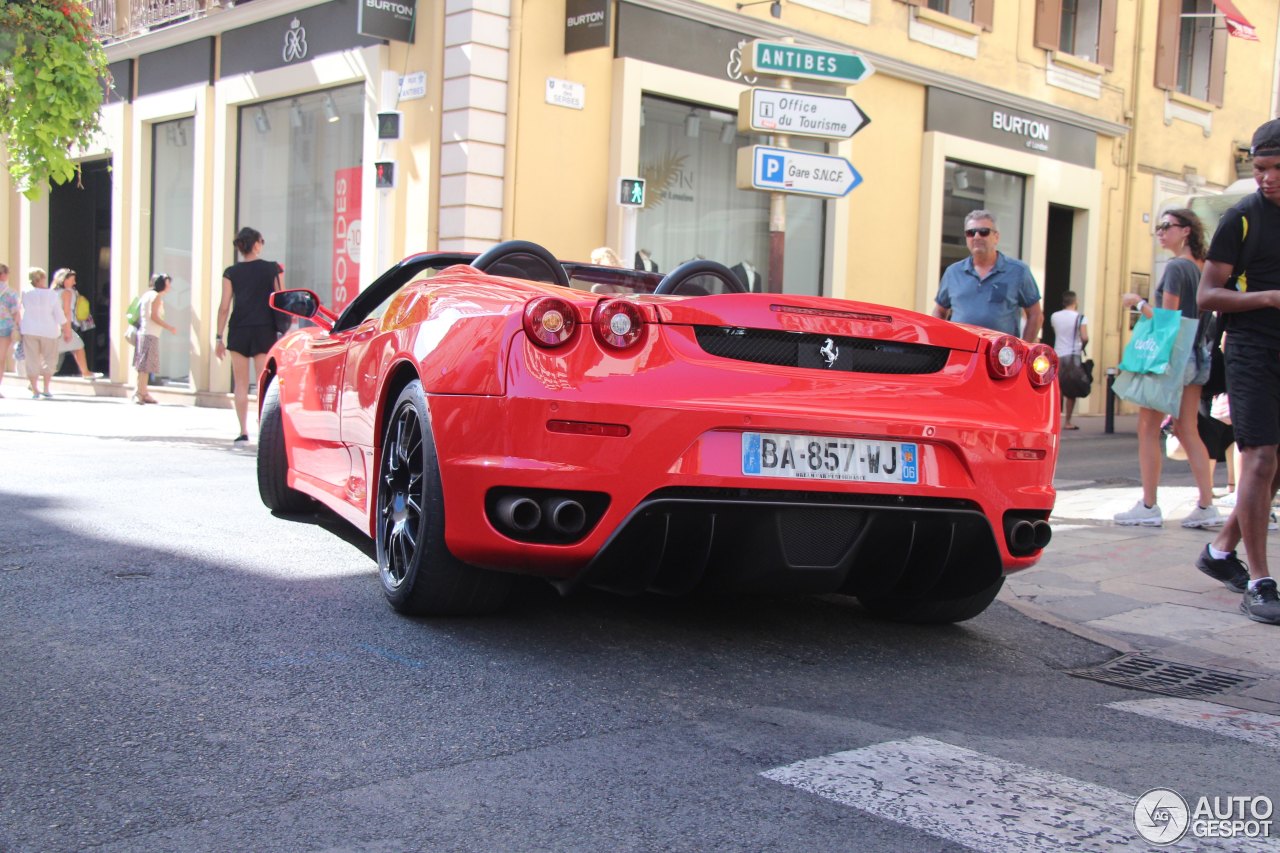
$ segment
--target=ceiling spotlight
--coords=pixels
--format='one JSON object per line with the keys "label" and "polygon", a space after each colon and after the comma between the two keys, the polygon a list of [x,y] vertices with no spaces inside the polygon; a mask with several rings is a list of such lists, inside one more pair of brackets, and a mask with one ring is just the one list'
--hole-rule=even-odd
{"label": "ceiling spotlight", "polygon": [[781,18],[782,12],[782,7],[781,0],[752,0],[752,2],[742,2],[736,3],[737,10],[740,11],[745,8],[762,4],[768,2],[770,5],[770,13],[773,18]]}
{"label": "ceiling spotlight", "polygon": [[294,129],[302,129],[304,125],[304,116],[300,104],[296,98],[292,102],[290,112],[291,124]]}
{"label": "ceiling spotlight", "polygon": [[700,131],[701,119],[696,110],[692,108],[685,120],[685,129],[686,135],[690,138],[698,138]]}
{"label": "ceiling spotlight", "polygon": [[254,122],[258,132],[265,135],[270,132],[271,126],[266,111],[260,106],[254,117]]}
{"label": "ceiling spotlight", "polygon": [[735,141],[736,135],[736,127],[731,123],[726,123],[722,125],[720,136],[720,141],[724,144],[731,144]]}
{"label": "ceiling spotlight", "polygon": [[340,117],[335,104],[330,94],[324,96],[323,108],[328,122],[333,123],[339,121]]}

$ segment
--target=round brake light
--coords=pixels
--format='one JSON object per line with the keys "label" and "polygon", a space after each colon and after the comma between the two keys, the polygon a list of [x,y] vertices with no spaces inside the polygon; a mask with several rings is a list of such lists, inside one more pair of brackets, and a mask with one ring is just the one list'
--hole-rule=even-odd
{"label": "round brake light", "polygon": [[1022,369],[1026,354],[1026,347],[1020,339],[1011,335],[1002,335],[993,342],[988,353],[988,366],[990,374],[996,379],[1010,378],[1016,376]]}
{"label": "round brake light", "polygon": [[1040,343],[1031,347],[1027,355],[1027,362],[1029,369],[1029,378],[1033,386],[1042,387],[1051,384],[1057,376],[1059,360],[1055,350],[1046,344]]}
{"label": "round brake light", "polygon": [[643,317],[638,307],[627,300],[613,299],[600,301],[595,309],[592,321],[596,336],[601,343],[607,347],[615,349],[625,349],[638,343],[643,337],[645,325]]}
{"label": "round brake light", "polygon": [[534,299],[526,304],[523,315],[523,324],[525,331],[534,342],[542,346],[551,347],[562,345],[571,339],[577,324],[577,316],[574,306],[564,299],[548,296]]}

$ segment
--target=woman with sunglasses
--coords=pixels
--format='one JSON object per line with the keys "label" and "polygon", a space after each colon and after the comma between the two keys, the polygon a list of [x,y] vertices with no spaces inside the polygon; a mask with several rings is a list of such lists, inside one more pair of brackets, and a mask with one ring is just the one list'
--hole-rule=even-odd
{"label": "woman with sunglasses", "polygon": [[[1169,369],[1183,372],[1183,390],[1178,414],[1173,423],[1174,433],[1184,448],[1199,493],[1197,507],[1181,521],[1184,528],[1219,527],[1225,520],[1213,505],[1212,470],[1207,450],[1199,434],[1197,418],[1202,388],[1209,376],[1211,363],[1206,323],[1202,321],[1186,364],[1170,364]],[[1207,250],[1203,227],[1198,217],[1190,209],[1180,208],[1163,212],[1155,229],[1159,246],[1175,256],[1167,263],[1154,297],[1160,308],[1179,310],[1183,317],[1199,319],[1196,294]],[[1158,410],[1140,407],[1138,415],[1139,464],[1143,495],[1133,508],[1115,515],[1114,520],[1118,525],[1163,527],[1163,517],[1156,499],[1163,458],[1160,442],[1161,423],[1166,415]],[[1153,306],[1136,293],[1125,293],[1121,299],[1125,308],[1134,308],[1147,318],[1153,316]]]}
{"label": "woman with sunglasses", "polygon": [[238,446],[248,443],[247,422],[251,359],[260,359],[271,349],[278,337],[276,313],[269,303],[270,294],[283,289],[283,266],[276,262],[260,258],[266,240],[258,230],[247,226],[241,228],[233,241],[234,248],[242,260],[224,269],[222,295],[217,315],[215,354],[220,361],[230,352],[232,361],[234,406],[240,431],[233,443]]}

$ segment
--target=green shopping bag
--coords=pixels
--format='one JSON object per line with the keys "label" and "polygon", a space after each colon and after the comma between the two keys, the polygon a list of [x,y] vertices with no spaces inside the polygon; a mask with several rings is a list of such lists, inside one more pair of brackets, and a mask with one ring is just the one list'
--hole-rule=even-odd
{"label": "green shopping bag", "polygon": [[1117,396],[1140,406],[1176,416],[1180,408],[1184,384],[1185,366],[1190,358],[1194,357],[1193,349],[1199,325],[1197,320],[1181,317],[1179,312],[1171,311],[1180,317],[1176,333],[1163,373],[1135,373],[1123,368],[1112,387]]}
{"label": "green shopping bag", "polygon": [[1171,354],[1181,326],[1182,313],[1173,309],[1153,308],[1153,315],[1150,319],[1142,315],[1135,326],[1129,342],[1125,348],[1118,369],[1137,374],[1163,374],[1168,370]]}

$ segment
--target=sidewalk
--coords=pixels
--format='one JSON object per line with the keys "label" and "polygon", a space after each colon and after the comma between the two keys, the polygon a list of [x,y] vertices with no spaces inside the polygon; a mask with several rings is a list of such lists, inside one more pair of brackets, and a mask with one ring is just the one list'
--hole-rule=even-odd
{"label": "sidewalk", "polygon": [[[1275,712],[1280,706],[1280,648],[1280,627],[1253,622],[1238,610],[1241,597],[1199,572],[1193,562],[1216,531],[1182,528],[1179,521],[1194,508],[1197,494],[1185,463],[1168,462],[1158,495],[1165,519],[1163,528],[1119,527],[1112,522],[1113,513],[1129,509],[1138,497],[1136,416],[1117,416],[1114,434],[1105,435],[1103,416],[1077,417],[1078,431],[1065,433],[1055,485],[1060,490],[1051,520],[1055,537],[1037,566],[1009,577],[1000,599],[1023,613],[1124,652],[1143,653],[1153,658],[1255,676],[1259,684],[1225,699],[1226,703]],[[1110,465],[1115,478],[1076,479],[1084,457],[1104,451],[1116,458]],[[1280,533],[1272,533],[1270,554],[1273,562],[1280,551]],[[1220,465],[1216,479],[1220,491],[1226,474]]]}
{"label": "sidewalk", "polygon": [[[1065,433],[1057,472],[1058,501],[1051,518],[1055,537],[1037,566],[1009,577],[999,600],[1032,617],[1125,653],[1140,653],[1155,659],[1250,676],[1258,682],[1214,701],[1280,714],[1280,650],[1280,627],[1253,622],[1239,612],[1240,597],[1198,572],[1193,561],[1214,532],[1182,528],[1178,521],[1195,506],[1196,493],[1186,462],[1167,462],[1158,497],[1166,518],[1162,529],[1115,526],[1111,515],[1132,506],[1138,496],[1136,416],[1117,416],[1114,434],[1105,434],[1103,416],[1077,417],[1080,430]],[[198,407],[187,404],[135,405],[127,398],[97,395],[93,387],[56,386],[53,400],[31,400],[24,386],[8,378],[0,405],[0,431],[80,434],[204,445],[232,452],[256,452],[256,417],[251,417],[250,446],[234,447],[235,417],[230,409]],[[1280,533],[1274,533],[1272,556],[1280,566]],[[1217,484],[1225,483],[1225,473],[1219,465]]]}

